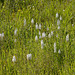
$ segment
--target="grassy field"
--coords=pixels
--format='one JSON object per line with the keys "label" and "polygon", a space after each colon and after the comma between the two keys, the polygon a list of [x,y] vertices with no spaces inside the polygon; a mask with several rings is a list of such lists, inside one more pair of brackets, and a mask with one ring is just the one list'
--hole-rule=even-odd
{"label": "grassy field", "polygon": [[[1,1],[0,4],[0,75],[75,75],[75,1],[73,0],[20,0],[22,1],[18,0],[5,0],[4,3],[3,7]],[[31,60],[27,60],[27,54],[32,54],[32,56]],[[15,60],[14,62],[12,61],[13,57],[14,56],[15,56]]]}

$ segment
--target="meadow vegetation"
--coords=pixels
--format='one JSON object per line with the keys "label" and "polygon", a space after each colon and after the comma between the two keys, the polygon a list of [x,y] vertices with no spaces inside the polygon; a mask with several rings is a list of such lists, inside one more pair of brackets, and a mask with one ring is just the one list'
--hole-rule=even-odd
{"label": "meadow vegetation", "polygon": [[[0,1],[0,75],[75,75],[75,0],[5,0],[3,4]],[[28,58],[29,56],[29,60],[27,60]]]}

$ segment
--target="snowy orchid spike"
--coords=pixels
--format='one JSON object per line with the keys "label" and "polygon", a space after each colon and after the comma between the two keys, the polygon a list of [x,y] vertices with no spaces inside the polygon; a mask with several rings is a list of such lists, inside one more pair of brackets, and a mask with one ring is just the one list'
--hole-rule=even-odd
{"label": "snowy orchid spike", "polygon": [[32,54],[27,54],[27,60],[31,60],[32,58]]}
{"label": "snowy orchid spike", "polygon": [[39,24],[39,28],[41,31],[41,24]]}
{"label": "snowy orchid spike", "polygon": [[36,34],[35,39],[35,41],[38,41],[38,36]]}
{"label": "snowy orchid spike", "polygon": [[54,44],[54,53],[56,53],[56,41]]}
{"label": "snowy orchid spike", "polygon": [[49,32],[48,37],[51,38],[51,34]]}
{"label": "snowy orchid spike", "polygon": [[60,29],[60,26],[58,26],[58,29]]}
{"label": "snowy orchid spike", "polygon": [[53,31],[51,31],[51,36],[53,36]]}
{"label": "snowy orchid spike", "polygon": [[46,35],[44,31],[42,34],[42,38],[44,38]]}
{"label": "snowy orchid spike", "polygon": [[34,19],[32,17],[31,22],[33,25],[34,23]]}
{"label": "snowy orchid spike", "polygon": [[36,29],[38,29],[38,24],[36,22]]}
{"label": "snowy orchid spike", "polygon": [[49,30],[48,26],[47,28],[47,32]]}
{"label": "snowy orchid spike", "polygon": [[66,40],[68,43],[69,39],[69,34],[67,34],[66,36]]}
{"label": "snowy orchid spike", "polygon": [[60,55],[61,52],[59,48],[58,52]]}
{"label": "snowy orchid spike", "polygon": [[41,41],[41,49],[45,48],[44,47],[44,43],[42,39]]}
{"label": "snowy orchid spike", "polygon": [[62,20],[61,14],[60,16],[60,20]]}
{"label": "snowy orchid spike", "polygon": [[24,16],[24,27],[26,24],[26,20]]}
{"label": "snowy orchid spike", "polygon": [[58,34],[56,34],[56,37],[58,37]]}
{"label": "snowy orchid spike", "polygon": [[14,35],[18,34],[17,33],[17,27],[14,32]]}
{"label": "snowy orchid spike", "polygon": [[60,25],[60,20],[58,18],[57,23],[57,25]]}
{"label": "snowy orchid spike", "polygon": [[13,55],[12,62],[16,62],[16,57],[14,56]]}
{"label": "snowy orchid spike", "polygon": [[1,35],[0,33],[0,37],[2,41],[3,40],[4,34],[3,32]]}
{"label": "snowy orchid spike", "polygon": [[41,39],[41,35],[39,35],[39,39]]}
{"label": "snowy orchid spike", "polygon": [[39,30],[39,35],[41,35],[41,32]]}
{"label": "snowy orchid spike", "polygon": [[16,42],[18,40],[16,39],[13,41]]}
{"label": "snowy orchid spike", "polygon": [[59,15],[57,14],[59,13],[56,13],[56,17],[57,19]]}

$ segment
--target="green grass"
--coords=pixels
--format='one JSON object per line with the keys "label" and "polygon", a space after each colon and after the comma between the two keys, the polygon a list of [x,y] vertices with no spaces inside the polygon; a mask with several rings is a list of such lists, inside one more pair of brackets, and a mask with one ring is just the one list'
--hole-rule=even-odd
{"label": "green grass", "polygon": [[[9,1],[10,2],[5,1],[4,4],[4,5],[1,9],[1,4],[3,3],[0,3],[0,34],[3,33],[4,33],[3,41],[0,36],[0,75],[74,75],[75,73],[75,45],[74,47],[75,43],[75,14],[74,16],[75,10],[75,4],[74,6],[75,1],[74,0],[70,1],[68,0],[64,1],[64,0],[60,3],[60,0],[53,1],[45,0],[35,0],[37,1],[32,0],[32,2],[29,0],[24,1],[24,0],[20,2],[19,0],[18,0],[13,3],[17,5],[12,6],[13,4]],[[36,22],[39,26],[40,22],[42,27],[40,31],[42,35],[42,32],[45,32],[47,37],[43,38],[39,39],[39,28],[37,31],[35,28]],[[60,16],[61,14],[62,19],[60,22],[60,29],[58,30],[57,20],[61,17]],[[28,54],[31,53],[32,55],[32,60],[30,60],[28,61],[26,56]],[[43,39],[44,43],[45,44],[43,49],[41,49],[41,40]],[[48,34],[52,31],[53,31],[53,36],[50,38],[48,38]],[[13,56],[17,57],[16,58],[16,62],[14,64],[12,61]],[[70,41],[66,42],[66,35],[69,34],[69,40]],[[54,53],[54,44],[56,41],[56,53]],[[36,34],[38,37],[38,42],[35,42],[35,38]],[[14,35],[14,32],[17,27],[17,33],[18,34]],[[34,20],[34,24],[31,23],[31,19],[33,18]],[[24,17],[26,20],[26,24],[24,27]],[[56,19],[56,13],[60,14],[59,15],[58,19],[57,17]],[[61,53],[59,55],[58,51],[60,48]],[[47,28],[48,26],[49,30],[47,32]],[[58,33],[58,39],[56,36]],[[16,42],[13,41],[16,39]],[[71,25],[73,24],[74,26]],[[8,6],[7,4],[8,2]],[[66,11],[63,11],[64,10]]]}

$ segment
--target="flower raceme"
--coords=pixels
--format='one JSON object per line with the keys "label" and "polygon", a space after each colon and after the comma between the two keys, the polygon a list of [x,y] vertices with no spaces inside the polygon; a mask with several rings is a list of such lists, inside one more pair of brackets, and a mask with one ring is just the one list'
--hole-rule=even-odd
{"label": "flower raceme", "polygon": [[16,57],[14,56],[13,55],[12,62],[16,62]]}
{"label": "flower raceme", "polygon": [[24,27],[26,24],[26,19],[24,17]]}
{"label": "flower raceme", "polygon": [[0,33],[0,40],[3,40],[4,34],[3,32],[1,35]]}
{"label": "flower raceme", "polygon": [[56,18],[60,17],[59,16],[57,12],[56,14]]}
{"label": "flower raceme", "polygon": [[56,41],[54,44],[54,53],[56,53]]}
{"label": "flower raceme", "polygon": [[17,33],[17,27],[14,32],[14,35],[18,34]]}
{"label": "flower raceme", "polygon": [[39,24],[39,28],[41,31],[41,24]]}
{"label": "flower raceme", "polygon": [[36,29],[38,29],[39,28],[37,22],[36,25]]}
{"label": "flower raceme", "polygon": [[27,54],[27,60],[31,60],[32,58],[32,54]]}
{"label": "flower raceme", "polygon": [[34,19],[32,17],[31,21],[32,25],[34,23]]}
{"label": "flower raceme", "polygon": [[69,39],[69,34],[67,34],[66,36],[66,40],[68,43]]}
{"label": "flower raceme", "polygon": [[38,36],[36,34],[35,39],[35,41],[38,41]]}
{"label": "flower raceme", "polygon": [[44,43],[42,39],[41,41],[41,49],[45,48],[44,47]]}
{"label": "flower raceme", "polygon": [[42,38],[44,38],[46,35],[44,31],[42,34]]}

